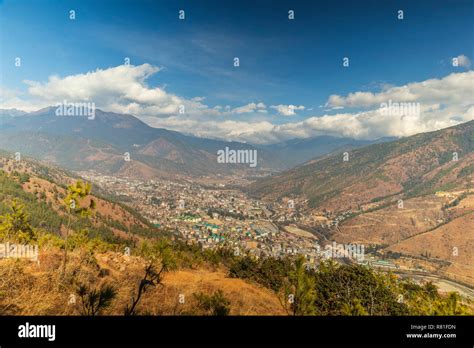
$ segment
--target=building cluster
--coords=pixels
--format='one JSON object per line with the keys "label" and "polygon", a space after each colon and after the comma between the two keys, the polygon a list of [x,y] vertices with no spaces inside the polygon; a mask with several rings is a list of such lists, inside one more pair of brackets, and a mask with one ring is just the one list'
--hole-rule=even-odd
{"label": "building cluster", "polygon": [[[234,188],[228,188],[224,185],[206,186],[189,182],[177,182],[158,179],[145,181],[129,178],[110,176],[89,171],[79,173],[82,177],[110,193],[142,214],[148,221],[156,226],[173,232],[176,237],[190,244],[200,245],[204,249],[211,249],[223,246],[233,249],[235,253],[249,253],[257,257],[274,257],[278,258],[294,255],[305,255],[308,264],[316,264],[318,259],[331,257],[335,258],[334,248],[330,249],[318,245],[316,237],[310,237],[311,233],[305,234],[292,233],[285,226],[296,224],[300,226],[319,226],[323,228],[333,228],[355,212],[349,210],[332,217],[323,212],[315,214],[301,214],[308,202],[286,199],[280,202],[266,203],[250,198],[243,192]],[[382,267],[390,267],[386,264],[379,264],[377,260],[363,260],[357,257],[356,262]]]}
{"label": "building cluster", "polygon": [[319,254],[315,239],[289,233],[279,226],[283,223],[302,222],[297,205],[292,202],[268,205],[248,197],[242,191],[220,187],[207,187],[194,183],[153,180],[144,181],[127,178],[104,175],[90,171],[78,173],[85,179],[118,198],[138,211],[154,225],[173,231],[180,238],[190,243],[198,243],[203,249],[226,245],[237,252],[247,252],[258,257],[268,256],[277,257],[301,254],[306,255],[308,261],[316,260]]}

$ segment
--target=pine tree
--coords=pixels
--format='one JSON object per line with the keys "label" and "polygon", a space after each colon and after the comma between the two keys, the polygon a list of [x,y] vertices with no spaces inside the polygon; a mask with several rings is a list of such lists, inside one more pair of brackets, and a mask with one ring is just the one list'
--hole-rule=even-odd
{"label": "pine tree", "polygon": [[27,214],[23,211],[24,207],[23,205],[19,205],[14,201],[11,206],[11,213],[6,214],[0,217],[0,236],[8,240],[13,239],[18,241],[21,243],[28,243],[33,240],[36,240],[36,235],[28,220]]}
{"label": "pine tree", "polygon": [[81,315],[94,316],[98,314],[103,310],[109,307],[111,303],[116,296],[117,292],[115,288],[109,285],[104,285],[99,289],[92,289],[87,286],[83,284],[79,284],[77,288],[76,292],[79,296],[81,300]]}
{"label": "pine tree", "polygon": [[305,261],[304,257],[299,257],[295,262],[294,268],[290,273],[283,286],[283,298],[281,302],[288,314],[295,315],[313,315],[317,314],[315,303],[317,296],[315,288],[315,278],[307,270],[305,266]]}
{"label": "pine tree", "polygon": [[342,315],[359,316],[368,315],[368,313],[363,306],[360,300],[356,298],[352,300],[350,304],[344,304],[342,308]]}
{"label": "pine tree", "polygon": [[67,194],[64,200],[68,214],[68,220],[66,230],[64,252],[64,258],[62,276],[64,277],[66,271],[68,244],[68,237],[73,224],[78,221],[80,217],[89,217],[95,209],[96,205],[95,201],[90,197],[89,204],[81,206],[81,202],[85,201],[89,196],[91,192],[91,185],[88,183],[83,183],[82,181],[78,181],[74,184],[67,187]]}

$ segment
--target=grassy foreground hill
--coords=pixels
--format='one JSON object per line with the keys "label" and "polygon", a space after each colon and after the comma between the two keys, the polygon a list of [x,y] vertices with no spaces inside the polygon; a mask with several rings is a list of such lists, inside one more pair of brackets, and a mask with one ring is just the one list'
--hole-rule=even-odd
{"label": "grassy foreground hill", "polygon": [[[167,235],[166,231],[154,229],[133,210],[94,194],[94,188],[61,170],[28,160],[14,161],[9,154],[2,158],[0,173],[0,242],[6,244],[38,246],[38,260],[22,258],[0,258],[0,315],[284,315],[460,315],[472,313],[472,303],[455,293],[441,295],[431,283],[421,286],[394,276],[376,272],[364,266],[321,261],[318,269],[307,269],[304,258],[299,257],[284,259],[256,259],[248,255],[235,255],[226,247],[216,250],[201,250],[197,245],[188,245]],[[74,207],[65,203],[75,201]]]}

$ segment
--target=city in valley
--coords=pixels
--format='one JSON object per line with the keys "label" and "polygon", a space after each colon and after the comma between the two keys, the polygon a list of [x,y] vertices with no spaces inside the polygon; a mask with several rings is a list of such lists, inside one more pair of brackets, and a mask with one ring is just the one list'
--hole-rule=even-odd
{"label": "city in valley", "polygon": [[141,213],[149,222],[160,228],[173,232],[176,237],[191,243],[197,243],[204,249],[225,246],[232,248],[234,253],[247,252],[257,257],[269,256],[278,258],[287,255],[303,254],[308,262],[308,266],[315,265],[317,258],[340,258],[351,259],[355,262],[368,263],[364,256],[364,245],[341,245],[327,240],[326,236],[344,215],[331,219],[323,215],[318,216],[302,214],[300,210],[305,202],[298,203],[290,198],[281,203],[267,203],[251,198],[247,194],[233,186],[229,189],[225,184],[204,185],[193,182],[178,182],[156,179],[144,181],[136,179],[104,175],[89,171],[78,174]]}
{"label": "city in valley", "polygon": [[157,227],[172,232],[176,237],[189,243],[197,244],[204,249],[225,246],[232,249],[236,255],[242,252],[259,257],[283,257],[287,255],[304,255],[307,261],[307,267],[314,267],[319,258],[335,258],[342,262],[354,262],[364,264],[381,269],[397,269],[401,267],[390,260],[382,259],[367,252],[366,247],[360,244],[339,244],[328,239],[334,229],[338,229],[338,224],[353,212],[347,211],[332,217],[329,213],[318,215],[302,213],[306,202],[296,202],[289,198],[280,203],[270,203],[251,198],[241,190],[234,187],[228,188],[221,183],[203,185],[193,182],[176,182],[167,180],[155,179],[144,181],[137,179],[99,174],[93,171],[78,172],[78,174],[139,212],[151,223]]}

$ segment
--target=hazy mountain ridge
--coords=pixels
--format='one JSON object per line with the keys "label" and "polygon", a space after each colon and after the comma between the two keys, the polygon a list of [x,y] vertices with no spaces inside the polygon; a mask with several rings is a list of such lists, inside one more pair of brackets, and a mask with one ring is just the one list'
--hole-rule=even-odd
{"label": "hazy mountain ridge", "polygon": [[350,138],[344,138],[325,135],[304,139],[293,139],[275,144],[262,146],[277,152],[282,156],[286,158],[287,169],[304,163],[309,160],[335,152],[340,152],[372,144],[395,140],[397,138],[391,137],[387,137],[374,140],[358,140]]}
{"label": "hazy mountain ridge", "polygon": [[[96,110],[95,118],[56,116],[54,106],[28,114],[20,113],[16,110],[0,110],[0,148],[14,152],[18,151],[42,160],[46,160],[71,169],[93,169],[110,174],[126,174],[140,176],[144,178],[179,176],[185,177],[230,174],[252,175],[258,171],[273,172],[286,169],[327,153],[360,146],[373,142],[324,136],[307,139],[296,139],[272,145],[255,145],[232,141],[225,141],[195,137],[164,129],[153,128],[133,116]],[[250,168],[248,164],[230,164],[224,165],[217,163],[217,152],[226,148],[237,150],[257,150],[258,164],[256,169]],[[124,153],[129,153],[132,161],[124,162]]]}

